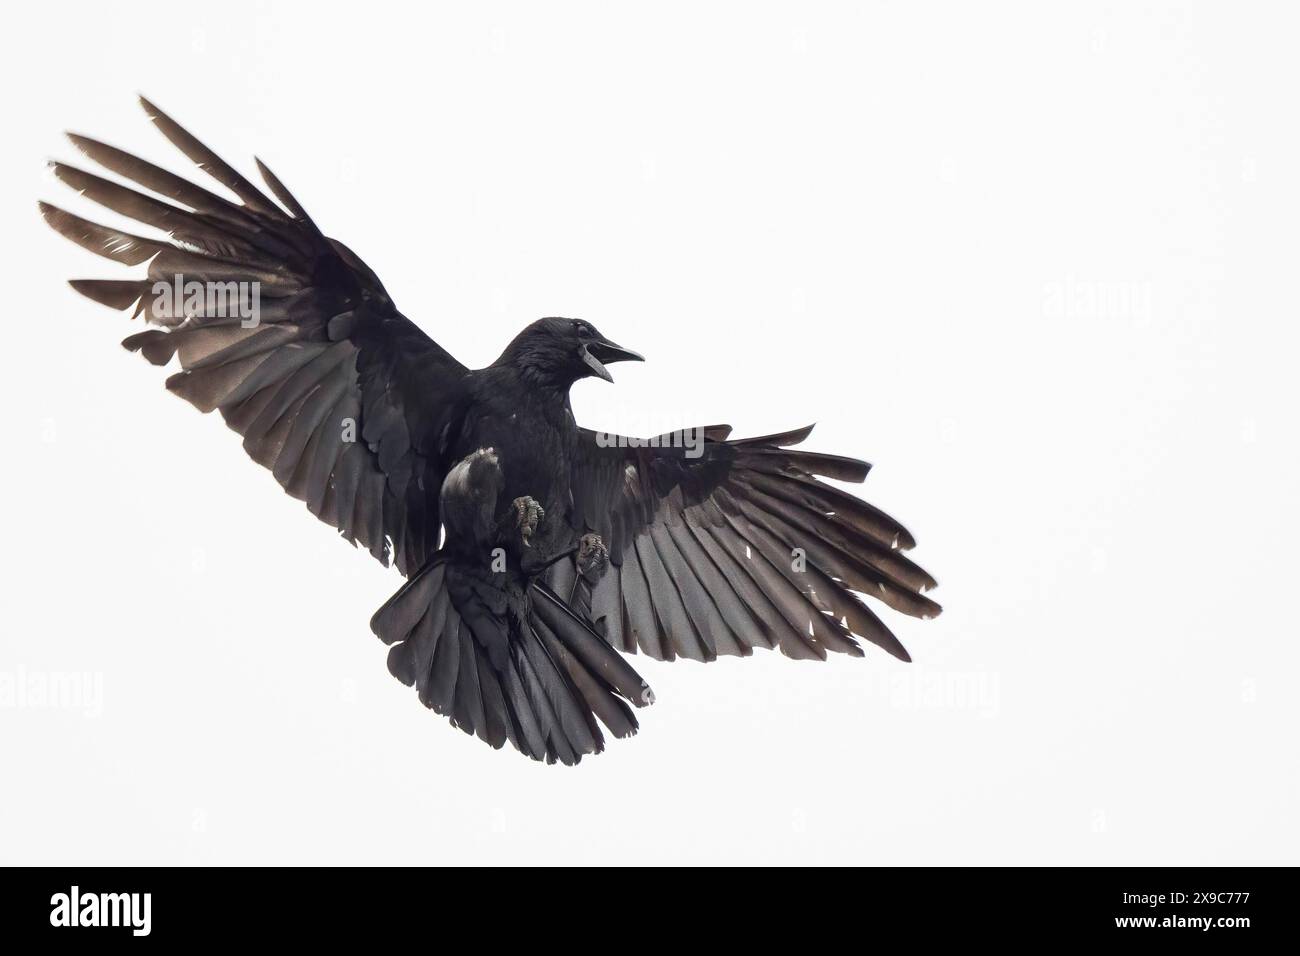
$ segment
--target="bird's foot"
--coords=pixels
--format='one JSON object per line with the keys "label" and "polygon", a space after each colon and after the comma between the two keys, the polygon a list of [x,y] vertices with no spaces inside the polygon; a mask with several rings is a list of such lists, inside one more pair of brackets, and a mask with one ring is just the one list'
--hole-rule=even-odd
{"label": "bird's foot", "polygon": [[531,539],[536,532],[540,524],[545,518],[545,512],[542,506],[534,499],[528,496],[521,496],[513,501],[516,518],[516,526],[519,532],[524,548],[531,547]]}
{"label": "bird's foot", "polygon": [[594,584],[602,577],[609,565],[609,552],[600,535],[589,532],[581,537],[577,554],[577,566],[579,571],[587,581]]}

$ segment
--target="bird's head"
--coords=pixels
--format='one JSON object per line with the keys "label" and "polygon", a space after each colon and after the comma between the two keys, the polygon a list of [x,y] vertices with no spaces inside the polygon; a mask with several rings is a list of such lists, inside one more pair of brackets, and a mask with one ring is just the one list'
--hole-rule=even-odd
{"label": "bird's head", "polygon": [[605,365],[620,361],[644,361],[641,355],[615,344],[602,335],[589,323],[576,319],[552,317],[541,319],[527,326],[510,344],[496,363],[514,366],[527,377],[541,384],[566,388],[574,382],[588,376],[595,376],[610,382],[614,380]]}

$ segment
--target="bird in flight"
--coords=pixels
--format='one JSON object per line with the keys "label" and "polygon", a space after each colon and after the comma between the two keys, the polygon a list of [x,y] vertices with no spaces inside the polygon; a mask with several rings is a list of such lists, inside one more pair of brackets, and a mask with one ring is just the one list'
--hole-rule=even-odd
{"label": "bird in flight", "polygon": [[171,143],[235,198],[226,198],[126,152],[78,134],[69,137],[86,157],[147,193],[65,163],[52,163],[56,177],[99,205],[165,233],[166,239],[129,235],[41,202],[43,217],[60,234],[93,253],[129,266],[148,265],[146,278],[72,280],[78,293],[156,325],[122,342],[158,366],[178,363],[165,387],[206,413],[216,410],[242,438],[245,451],[315,515],[408,579],[371,619],[371,629],[388,647],[388,667],[427,706],[497,749],[508,742],[532,759],[571,764],[605,747],[601,725],[618,738],[637,732],[634,709],[654,701],[649,687],[622,655],[703,661],[773,647],[796,659],[825,659],[829,651],[861,656],[860,638],[907,662],[907,651],[860,595],[910,616],[937,616],[933,578],[904,555],[916,542],[904,527],[879,509],[818,478],[861,483],[870,468],[864,461],[796,449],[812,428],[732,441],[729,426],[709,426],[641,440],[582,429],[570,409],[569,387],[586,376],[612,381],[609,364],[642,359],[580,319],[544,318],[525,327],[489,367],[469,370],[397,310],[375,273],[343,243],[327,237],[275,175],[257,159],[269,196],[143,97],[146,114]]}

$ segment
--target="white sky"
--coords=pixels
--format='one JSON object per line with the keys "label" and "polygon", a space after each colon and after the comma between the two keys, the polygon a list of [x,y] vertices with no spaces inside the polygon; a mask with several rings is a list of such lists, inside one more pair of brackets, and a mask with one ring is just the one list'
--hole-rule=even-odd
{"label": "white sky", "polygon": [[[2,42],[7,132],[0,160],[7,276],[5,518],[0,679],[86,674],[94,708],[0,701],[0,861],[16,863],[470,862],[1251,864],[1297,862],[1296,626],[1286,607],[1297,569],[1296,294],[1300,209],[1294,8],[1286,4],[935,4],[499,6],[222,4],[221,12],[142,2],[27,7]],[[650,360],[574,389],[581,422],[635,434],[727,420],[743,435],[820,422],[809,447],[872,460],[865,496],[909,524],[947,612],[935,622],[889,617],[917,662],[909,667],[878,653],[813,666],[769,655],[710,664],[635,662],[659,696],[636,737],[573,769],[545,767],[462,736],[390,677],[367,619],[401,581],[340,542],[241,453],[236,435],[163,391],[164,374],[116,346],[136,325],[71,293],[64,279],[137,274],[72,247],[40,223],[37,198],[89,211],[42,166],[51,155],[84,163],[59,133],[72,128],[191,174],[134,103],[142,91],[248,174],[260,154],[328,232],[348,243],[377,271],[403,311],[467,364],[487,364],[520,326],[543,314],[578,315]]]}

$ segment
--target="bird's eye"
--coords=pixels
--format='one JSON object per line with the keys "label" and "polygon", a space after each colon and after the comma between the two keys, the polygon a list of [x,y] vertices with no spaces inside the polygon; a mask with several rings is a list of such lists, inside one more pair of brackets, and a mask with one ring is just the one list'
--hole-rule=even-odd
{"label": "bird's eye", "polygon": [[574,321],[573,326],[574,330],[580,335],[590,335],[591,331],[590,326],[583,322],[579,321]]}

